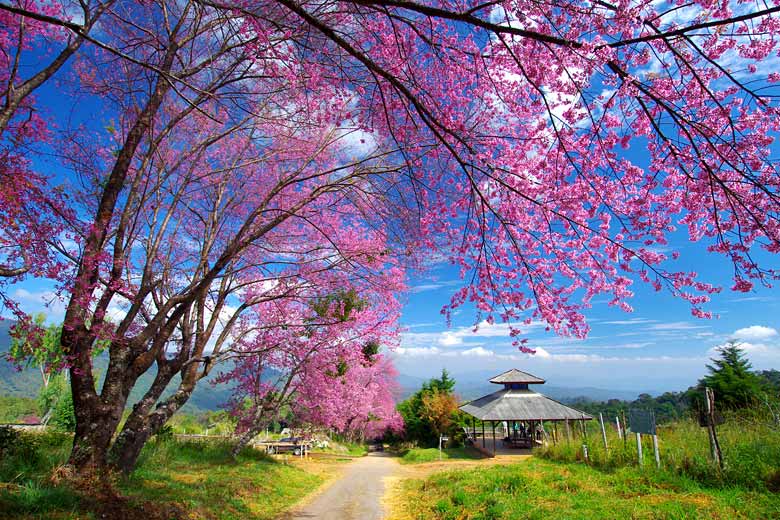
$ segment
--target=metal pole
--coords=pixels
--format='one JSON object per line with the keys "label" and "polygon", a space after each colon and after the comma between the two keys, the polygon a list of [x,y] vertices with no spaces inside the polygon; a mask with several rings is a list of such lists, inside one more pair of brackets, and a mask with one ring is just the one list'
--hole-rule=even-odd
{"label": "metal pole", "polygon": [[615,420],[617,429],[617,432],[620,440],[621,439],[623,438],[623,434],[622,429],[619,418],[618,416],[615,416]]}

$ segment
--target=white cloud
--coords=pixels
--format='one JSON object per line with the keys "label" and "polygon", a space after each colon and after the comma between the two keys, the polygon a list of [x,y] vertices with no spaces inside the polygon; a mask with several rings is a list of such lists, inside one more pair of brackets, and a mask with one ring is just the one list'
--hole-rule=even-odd
{"label": "white cloud", "polygon": [[633,325],[644,324],[657,323],[657,320],[655,320],[644,318],[631,318],[633,319],[621,320],[617,320],[605,321],[601,322],[602,324],[613,325]]}
{"label": "white cloud", "polygon": [[24,288],[16,288],[10,297],[19,303],[22,309],[26,312],[31,314],[41,312],[47,315],[47,322],[60,322],[64,317],[66,306],[65,301],[52,290],[31,291]]}
{"label": "white cloud", "polygon": [[503,338],[511,341],[510,331],[514,328],[519,329],[526,333],[533,329],[537,329],[545,325],[541,322],[533,322],[527,325],[520,323],[497,323],[491,324],[484,320],[475,327],[459,327],[453,330],[446,330],[438,332],[406,332],[402,334],[402,346],[407,348],[426,347],[433,345],[448,347],[466,346],[475,347],[481,344],[478,340],[485,338]]}
{"label": "white cloud", "polygon": [[462,345],[463,341],[462,337],[454,332],[448,331],[444,331],[438,339],[438,343],[443,346],[453,346]]}
{"label": "white cloud", "polygon": [[439,348],[435,347],[399,347],[395,349],[394,353],[400,356],[419,357],[434,356],[442,354],[442,352]]}
{"label": "white cloud", "polygon": [[464,356],[493,357],[495,353],[482,347],[474,347],[476,348],[468,349],[460,353]]}
{"label": "white cloud", "polygon": [[743,340],[763,340],[774,337],[778,335],[778,331],[774,328],[758,325],[754,325],[736,330],[733,334],[735,338]]}
{"label": "white cloud", "polygon": [[710,328],[705,325],[695,325],[688,322],[679,321],[677,322],[659,323],[646,327],[646,330],[665,331],[692,330]]}

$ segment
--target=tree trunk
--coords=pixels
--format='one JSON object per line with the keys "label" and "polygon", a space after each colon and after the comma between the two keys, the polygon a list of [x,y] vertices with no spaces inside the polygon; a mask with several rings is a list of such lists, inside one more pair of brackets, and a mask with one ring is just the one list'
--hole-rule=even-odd
{"label": "tree trunk", "polygon": [[251,442],[253,438],[261,432],[265,427],[265,422],[261,426],[260,422],[254,422],[252,427],[242,434],[238,439],[232,450],[231,454],[234,459],[238,457],[239,453]]}
{"label": "tree trunk", "polygon": [[192,388],[188,391],[182,390],[178,391],[170,398],[160,405],[150,414],[136,420],[130,426],[126,424],[111,449],[111,457],[112,465],[127,475],[134,470],[143,447],[151,437],[157,433],[167,422],[187,401],[192,393]]}

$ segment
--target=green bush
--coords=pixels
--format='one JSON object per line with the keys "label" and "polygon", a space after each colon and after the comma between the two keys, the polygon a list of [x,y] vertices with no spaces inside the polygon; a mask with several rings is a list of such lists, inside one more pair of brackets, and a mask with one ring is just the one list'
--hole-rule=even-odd
{"label": "green bush", "polygon": [[160,441],[168,441],[174,439],[174,431],[173,427],[169,424],[164,424],[154,436],[155,440]]}
{"label": "green bush", "polygon": [[5,439],[11,440],[11,444],[0,451],[0,482],[12,482],[22,485],[29,483],[39,483],[47,478],[51,469],[64,463],[67,459],[72,443],[71,435],[55,432],[31,432],[15,431],[10,435],[6,432],[0,433]]}
{"label": "green bush", "polygon": [[9,426],[0,426],[0,454],[3,454],[11,450],[15,446],[17,441],[19,437],[19,432],[13,428]]}
{"label": "green bush", "polygon": [[20,421],[23,417],[38,414],[38,409],[34,399],[24,397],[6,396],[0,396],[0,423],[15,423]]}
{"label": "green bush", "polygon": [[49,424],[60,431],[70,432],[74,431],[76,422],[74,408],[70,386],[67,380],[63,374],[57,374],[51,378],[47,386],[41,388],[38,398],[38,404],[41,415],[51,411]]}

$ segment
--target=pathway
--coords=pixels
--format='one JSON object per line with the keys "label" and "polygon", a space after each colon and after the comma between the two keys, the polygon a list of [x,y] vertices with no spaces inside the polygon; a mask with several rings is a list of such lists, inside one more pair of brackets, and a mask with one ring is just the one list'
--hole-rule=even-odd
{"label": "pathway", "polygon": [[340,478],[312,501],[298,511],[293,511],[290,518],[300,520],[307,519],[330,520],[379,520],[385,518],[386,514],[381,500],[385,492],[386,480],[399,471],[400,466],[395,458],[383,453],[372,453],[349,464]]}

